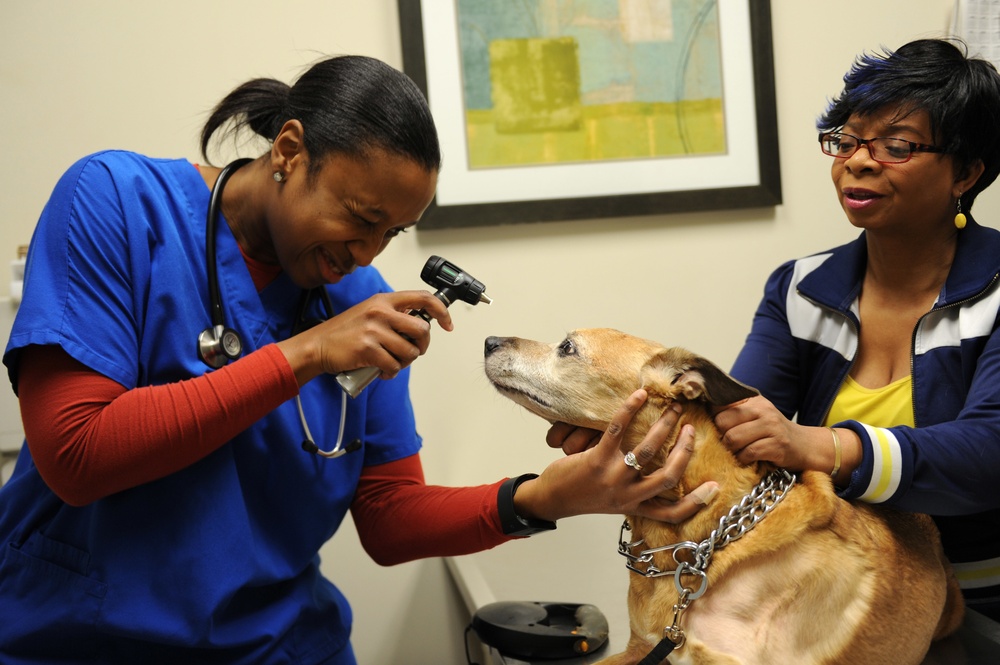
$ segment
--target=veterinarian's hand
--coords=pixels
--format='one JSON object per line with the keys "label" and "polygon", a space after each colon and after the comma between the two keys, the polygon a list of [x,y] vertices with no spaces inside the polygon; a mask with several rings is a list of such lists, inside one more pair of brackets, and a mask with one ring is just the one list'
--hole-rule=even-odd
{"label": "veterinarian's hand", "polygon": [[[790,421],[768,400],[760,395],[725,407],[716,413],[715,422],[723,436],[723,444],[732,451],[740,463],[746,465],[760,461],[769,462],[792,471],[816,470],[828,473],[834,468],[834,451],[833,436],[828,428],[804,426]],[[850,430],[838,429],[842,452],[841,470],[836,479],[844,480],[860,462],[861,451],[860,442]]]}
{"label": "veterinarian's hand", "polygon": [[561,448],[566,455],[579,453],[597,445],[604,433],[601,431],[583,427],[579,427],[562,422],[556,422],[549,429],[546,436],[546,443],[553,448]]}
{"label": "veterinarian's hand", "polygon": [[[667,522],[678,522],[688,518],[710,499],[717,489],[716,483],[707,483],[676,502],[660,499],[659,495],[676,487],[693,452],[693,429],[686,425],[678,435],[677,442],[663,466],[645,475],[624,463],[621,447],[623,433],[648,395],[641,389],[632,394],[613,418],[606,432],[602,434],[588,430],[576,433],[569,429],[559,428],[548,436],[549,445],[574,452],[548,466],[537,479],[525,482],[519,488],[514,500],[518,512],[527,517],[550,520],[581,514],[636,514]],[[632,452],[640,465],[649,463],[669,439],[679,419],[679,409],[667,409]]]}
{"label": "veterinarian's hand", "polygon": [[453,327],[449,311],[438,298],[428,291],[401,291],[377,294],[313,327],[278,343],[301,385],[322,373],[334,374],[363,367],[377,367],[382,379],[391,379],[426,351],[430,343],[431,326],[423,318],[411,315],[410,311],[423,310],[445,330],[450,331]]}

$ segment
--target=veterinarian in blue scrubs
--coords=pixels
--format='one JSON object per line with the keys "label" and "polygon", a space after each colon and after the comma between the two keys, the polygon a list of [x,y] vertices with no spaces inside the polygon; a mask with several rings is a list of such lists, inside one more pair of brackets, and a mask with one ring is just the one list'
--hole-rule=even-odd
{"label": "veterinarian in blue scrubs", "polygon": [[[670,506],[646,501],[671,484],[670,468],[644,479],[621,463],[617,434],[611,432],[588,450],[544,471],[477,487],[447,488],[425,485],[418,455],[421,445],[408,393],[408,366],[429,347],[430,325],[407,312],[424,308],[444,330],[453,328],[447,309],[428,291],[393,292],[371,264],[391,239],[417,222],[432,199],[441,159],[434,126],[421,91],[397,70],[370,58],[340,57],[319,61],[291,86],[268,78],[250,81],[231,92],[212,113],[201,135],[204,155],[216,134],[249,129],[270,142],[266,153],[219,168],[116,151],[88,155],[65,171],[43,212],[28,252],[25,292],[3,360],[21,403],[26,439],[11,480],[0,491],[0,661],[5,665],[68,663],[355,663],[350,643],[351,609],[342,594],[319,573],[318,550],[336,531],[350,508],[365,548],[380,564],[472,552],[555,527],[554,519],[588,512],[639,512],[663,519],[680,519],[698,508],[692,500]],[[382,376],[354,399],[345,398],[333,374],[372,365]],[[670,411],[640,447],[642,456],[652,455],[677,421]],[[644,398],[639,392],[617,414],[618,433]],[[303,450],[303,439],[344,454],[330,460]]]}
{"label": "veterinarian in blue scrubs", "polygon": [[862,232],[849,244],[783,264],[772,274],[732,374],[763,394],[719,413],[716,420],[729,446],[743,463],[765,460],[792,469],[830,472],[842,497],[933,515],[970,607],[1000,620],[1000,281],[1000,231],[979,225],[970,213],[977,195],[996,179],[1000,166],[1000,76],[988,61],[967,57],[962,43],[920,39],[887,53],[860,55],[844,79],[845,87],[818,121],[820,150],[830,156],[834,188],[848,221]]}

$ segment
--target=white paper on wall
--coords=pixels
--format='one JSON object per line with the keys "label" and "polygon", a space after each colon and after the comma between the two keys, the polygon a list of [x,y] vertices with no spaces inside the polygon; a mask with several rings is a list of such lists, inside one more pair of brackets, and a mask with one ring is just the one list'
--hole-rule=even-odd
{"label": "white paper on wall", "polygon": [[970,57],[977,55],[990,61],[1000,69],[1000,0],[957,0],[951,30],[954,35],[960,37],[968,44]]}

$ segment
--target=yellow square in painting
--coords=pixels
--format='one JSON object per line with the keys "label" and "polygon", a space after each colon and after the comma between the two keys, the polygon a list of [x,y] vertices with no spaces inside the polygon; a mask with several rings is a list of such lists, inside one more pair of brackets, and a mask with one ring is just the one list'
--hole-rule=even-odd
{"label": "yellow square in painting", "polygon": [[520,133],[579,129],[581,113],[580,74],[577,41],[570,37],[555,38],[503,39],[490,41],[489,50],[493,117],[497,133]]}

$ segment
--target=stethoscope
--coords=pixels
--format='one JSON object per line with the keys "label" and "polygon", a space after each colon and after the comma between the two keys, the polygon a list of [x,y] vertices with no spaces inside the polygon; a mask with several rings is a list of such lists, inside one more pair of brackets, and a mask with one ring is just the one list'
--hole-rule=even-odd
{"label": "stethoscope", "polygon": [[[198,356],[205,364],[214,369],[218,369],[241,355],[243,346],[239,333],[225,325],[217,270],[216,233],[223,191],[226,183],[234,171],[253,160],[248,158],[233,161],[222,169],[212,189],[206,220],[206,266],[212,325],[200,333],[198,340]],[[328,451],[320,449],[314,441],[305,416],[300,395],[296,395],[297,409],[306,438],[302,443],[302,449],[329,459],[336,458],[361,447],[361,439],[355,439],[344,447],[343,443],[347,406],[347,393],[342,391],[341,414],[337,440],[334,448]],[[323,286],[303,291],[299,300],[298,311],[292,334],[297,334],[322,321],[307,321],[305,315],[314,292],[319,291],[326,318],[332,317],[334,309],[327,290]]]}

